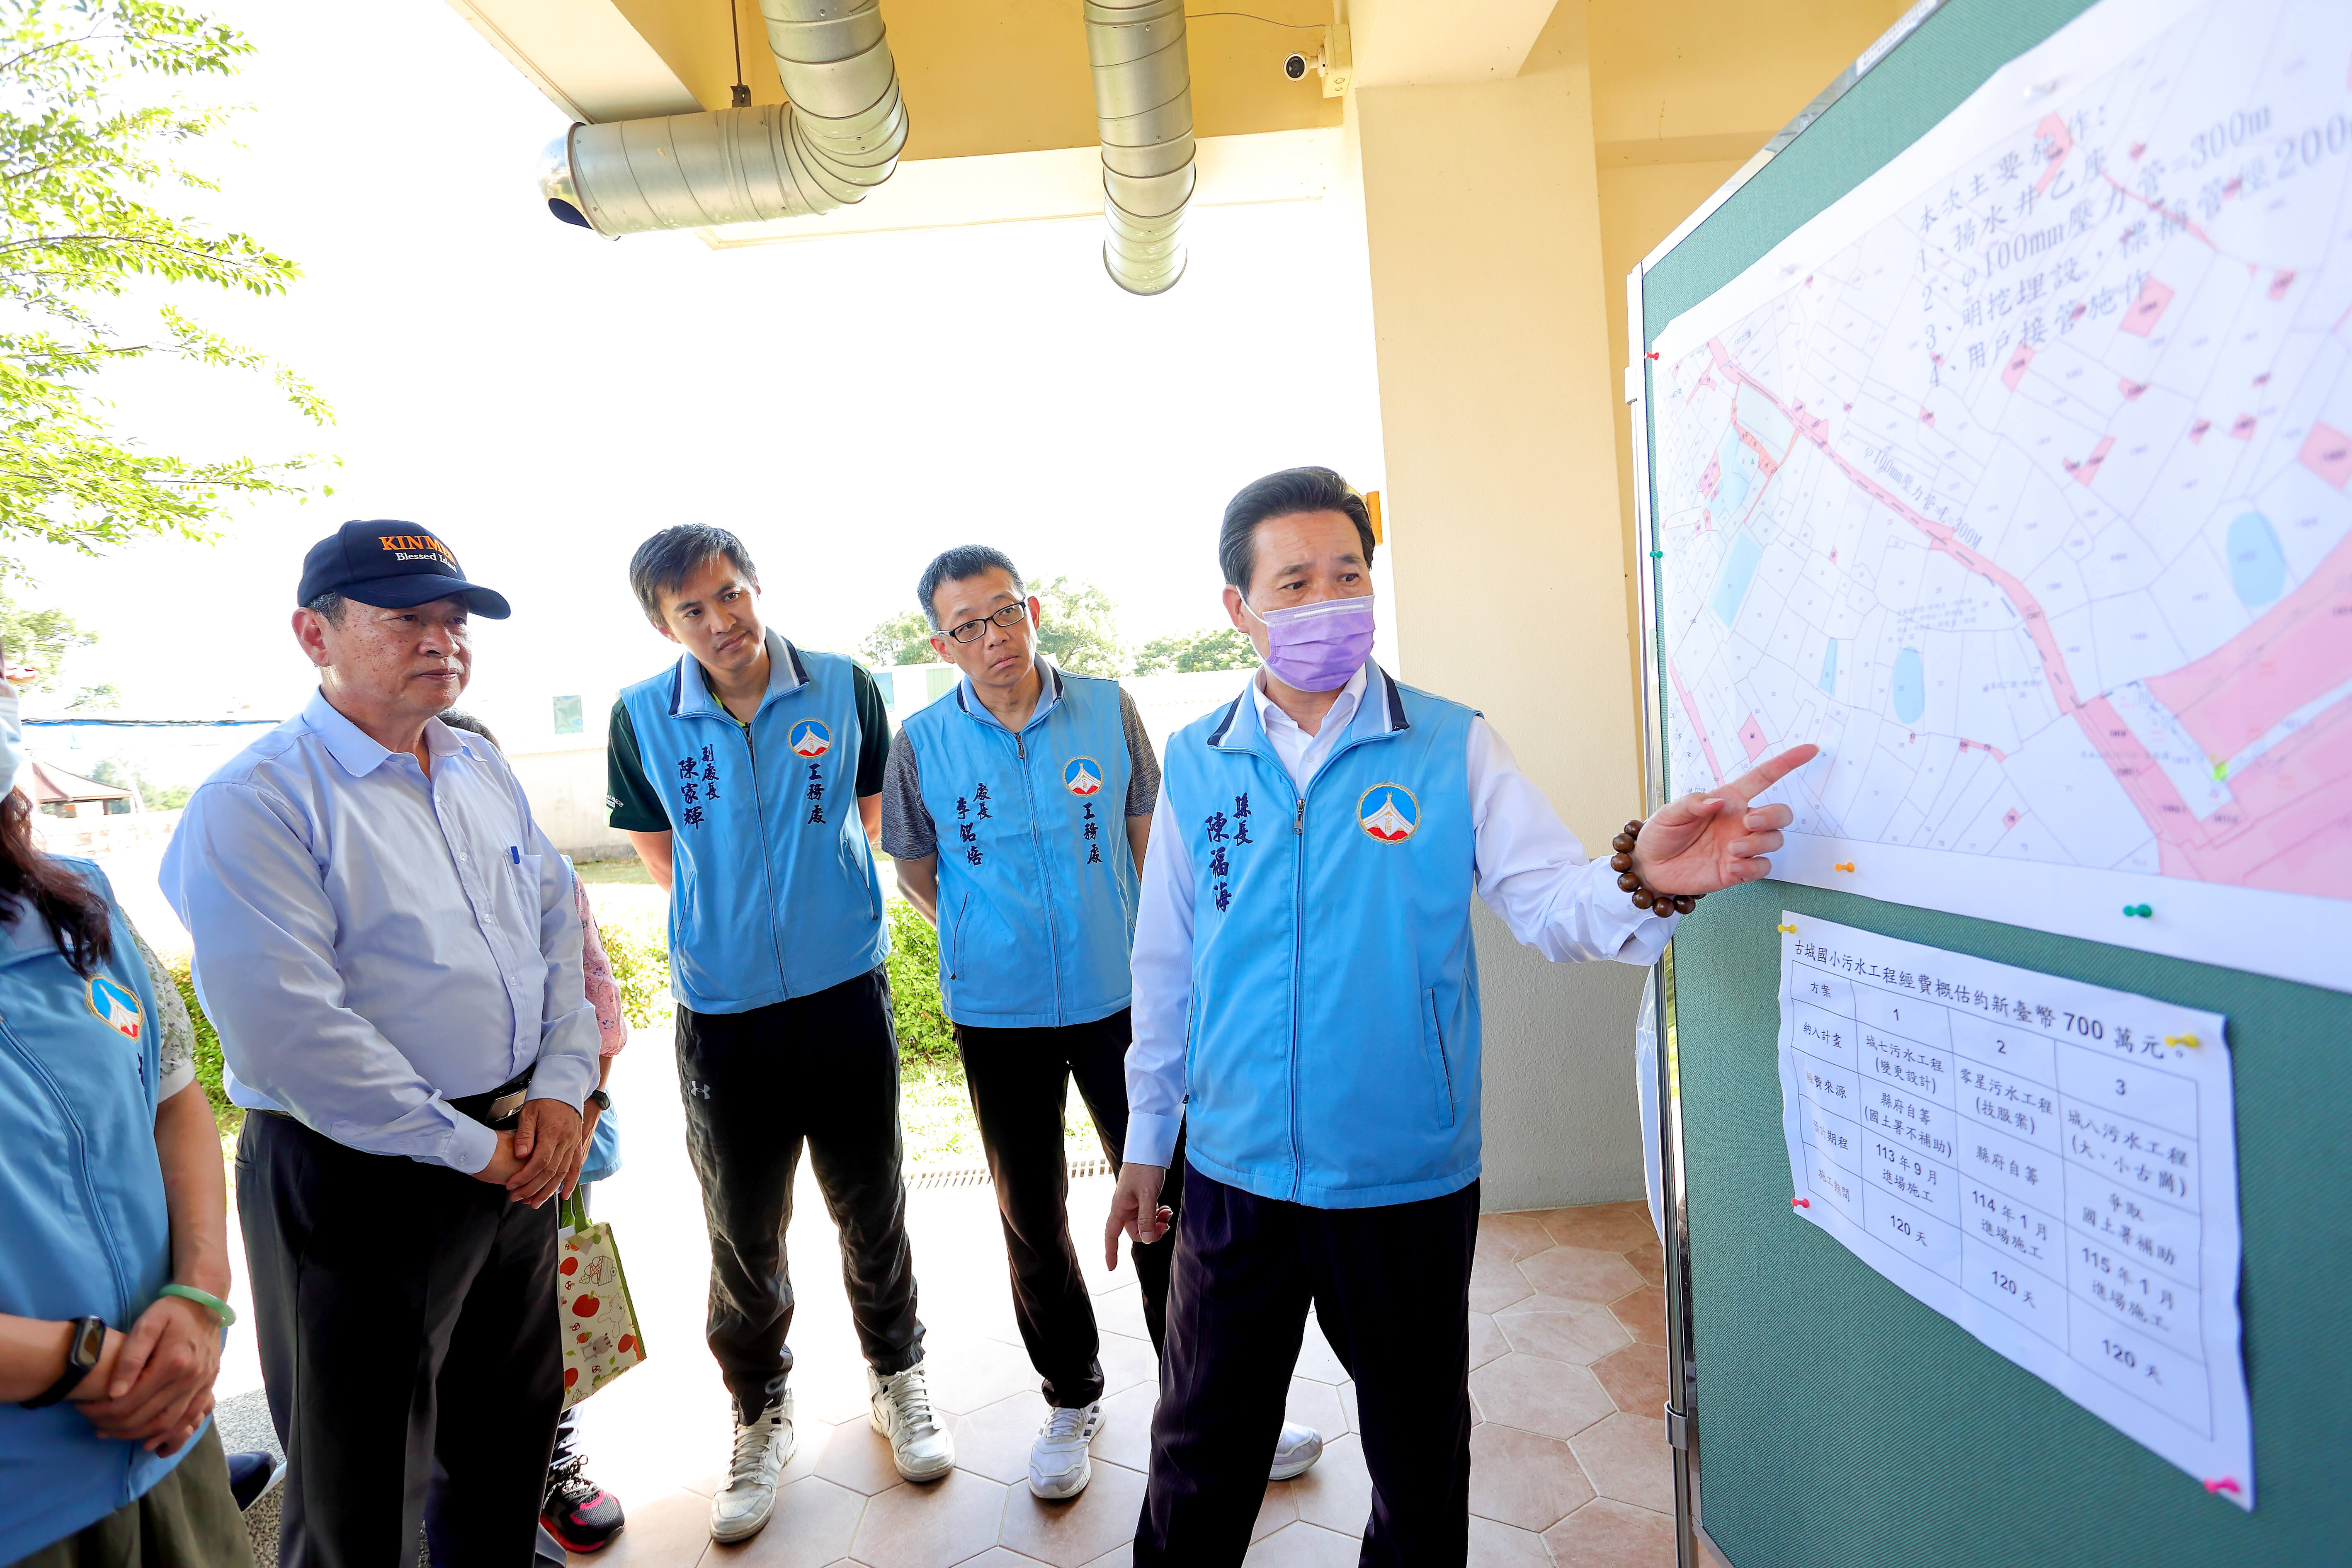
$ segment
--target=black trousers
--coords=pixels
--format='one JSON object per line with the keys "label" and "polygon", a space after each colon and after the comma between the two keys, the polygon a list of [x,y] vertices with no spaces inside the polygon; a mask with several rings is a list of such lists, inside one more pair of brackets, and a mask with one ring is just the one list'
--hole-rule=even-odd
{"label": "black trousers", "polygon": [[1381,1207],[1329,1210],[1262,1198],[1192,1169],[1180,1221],[1148,1486],[1133,1548],[1136,1568],[1230,1568],[1243,1561],[1260,1506],[1309,1306],[1357,1389],[1363,1451],[1374,1494],[1360,1562],[1382,1568],[1462,1568],[1467,1557],[1469,1436],[1467,1289],[1477,1225],[1478,1184],[1440,1198]]}
{"label": "black trousers", "polygon": [[290,1469],[282,1494],[279,1562],[286,1568],[340,1568],[409,1563],[427,1511],[428,1476],[436,1460],[447,1478],[430,1496],[436,1537],[450,1542],[449,1568],[530,1564],[562,1388],[556,1293],[557,1207],[514,1205],[503,1188],[445,1168],[349,1149],[283,1116],[248,1115],[238,1145],[236,1189],[268,1401]]}
{"label": "black trousers", "polygon": [[[1129,1118],[1124,1061],[1131,1038],[1130,1012],[1125,1008],[1099,1021],[1059,1027],[999,1028],[953,1025],[998,1204],[1009,1263],[1017,1322],[1049,1405],[1082,1408],[1102,1396],[1097,1322],[1067,1224],[1067,1170],[1064,1149],[1064,1116],[1068,1085],[1074,1078],[1115,1173],[1121,1167]],[[1163,1343],[1169,1272],[1175,1244],[1173,1234],[1130,1252],[1155,1351]],[[1180,1207],[1183,1183],[1181,1142],[1160,1199],[1164,1205]]]}
{"label": "black trousers", "polygon": [[922,1358],[922,1334],[905,1210],[897,1044],[887,974],[880,967],[824,991],[740,1014],[701,1014],[677,1008],[675,1040],[691,1155],[700,1184],[712,1257],[706,1340],[742,1418],[749,1422],[782,1393],[793,1361],[787,1341],[794,1306],[786,1247],[796,1172],[803,1143],[839,1236],[844,1282],[865,1357],[885,1375],[906,1370]]}

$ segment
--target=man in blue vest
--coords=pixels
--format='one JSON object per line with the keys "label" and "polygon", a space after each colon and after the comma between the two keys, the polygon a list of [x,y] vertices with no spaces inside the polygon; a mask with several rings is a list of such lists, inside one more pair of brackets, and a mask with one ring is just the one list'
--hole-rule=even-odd
{"label": "man in blue vest", "polygon": [[631,584],[653,626],[685,650],[670,669],[624,690],[611,715],[608,805],[658,884],[670,892],[669,938],[679,1076],[713,1257],[706,1336],[736,1406],[735,1439],[728,1476],[711,1502],[710,1534],[723,1543],[754,1535],[772,1515],[779,1474],[794,1451],[788,1337],[793,1305],[784,1244],[803,1142],[838,1230],[852,1313],[867,1363],[872,1426],[890,1440],[898,1473],[911,1481],[939,1480],[953,1467],[952,1442],[929,1405],[905,1210],[897,1048],[887,975],[882,893],[867,840],[878,826],[888,716],[871,677],[845,657],[801,649],[761,625],[757,574],[741,542],[724,529],[691,523],[655,534],[632,559]]}
{"label": "man in blue vest", "polygon": [[1158,1194],[1181,1117],[1189,1146],[1150,1479],[1133,1552],[1138,1567],[1225,1568],[1243,1561],[1308,1307],[1356,1383],[1363,1450],[1373,1492],[1363,1563],[1458,1568],[1466,1561],[1469,1442],[1467,1289],[1478,1214],[1480,1067],[1477,973],[1468,909],[1474,889],[1521,939],[1552,959],[1651,963],[1696,896],[1766,875],[1790,809],[1748,803],[1815,750],[1783,752],[1723,789],[1677,801],[1623,836],[1614,862],[1594,865],[1475,710],[1397,683],[1370,660],[1372,533],[1364,502],[1330,469],[1298,468],[1253,482],[1228,503],[1219,542],[1228,613],[1265,660],[1245,692],[1171,739],[1136,932],[1128,1154],[1105,1237],[1156,1238]]}
{"label": "man in blue vest", "polygon": [[[1066,672],[1037,652],[1040,605],[1002,551],[971,544],[940,553],[917,584],[934,649],[965,675],[954,690],[908,719],[890,756],[884,789],[882,839],[906,898],[939,929],[941,996],[957,1038],[1001,1213],[1018,1322],[1049,1408],[1030,1458],[1029,1488],[1043,1500],[1075,1498],[1091,1480],[1089,1447],[1103,1421],[1097,1324],[1067,1226],[1063,1115],[1074,1078],[1116,1168],[1128,1134],[1124,1063],[1130,1037],[1129,948],[1160,769],[1135,703],[1115,680]],[[1156,1349],[1161,1343],[1171,1244],[1134,1247],[1146,1321]],[[1302,1473],[1320,1455],[1321,1436],[1308,1426],[1286,1426],[1273,1462],[1277,1479]],[[1181,1182],[1171,1177],[1158,1201],[1172,1208]]]}

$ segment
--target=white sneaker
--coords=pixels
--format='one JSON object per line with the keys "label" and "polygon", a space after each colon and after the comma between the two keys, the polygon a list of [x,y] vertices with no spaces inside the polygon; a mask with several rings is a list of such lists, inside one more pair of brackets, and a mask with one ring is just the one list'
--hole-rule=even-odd
{"label": "white sneaker", "polygon": [[737,1416],[731,1459],[726,1482],[711,1500],[709,1532],[713,1541],[724,1543],[741,1542],[761,1531],[772,1513],[780,1473],[793,1455],[796,1445],[793,1398],[788,1393],[768,1406],[755,1422],[745,1424]]}
{"label": "white sneaker", "polygon": [[1286,1421],[1282,1426],[1270,1469],[1269,1479],[1275,1481],[1289,1480],[1302,1475],[1316,1464],[1323,1450],[1323,1439],[1316,1428]]}
{"label": "white sneaker", "polygon": [[897,1469],[904,1479],[919,1482],[940,1479],[955,1466],[952,1439],[934,1415],[921,1363],[887,1377],[868,1370],[872,1428],[890,1440]]}
{"label": "white sneaker", "polygon": [[1083,1407],[1054,1407],[1033,1444],[1029,1468],[1029,1486],[1034,1495],[1042,1500],[1059,1500],[1074,1498],[1085,1489],[1091,1479],[1089,1447],[1104,1422],[1104,1405],[1098,1401]]}

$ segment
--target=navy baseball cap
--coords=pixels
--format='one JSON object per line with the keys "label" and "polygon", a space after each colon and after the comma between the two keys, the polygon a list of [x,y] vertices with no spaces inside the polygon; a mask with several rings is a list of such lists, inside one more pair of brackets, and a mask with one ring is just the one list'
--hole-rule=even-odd
{"label": "navy baseball cap", "polygon": [[508,600],[499,593],[465,580],[455,554],[442,540],[412,523],[391,520],[352,521],[311,548],[306,556],[296,603],[302,605],[329,592],[379,608],[406,608],[445,597],[464,596],[471,611],[490,619],[506,619],[511,613]]}

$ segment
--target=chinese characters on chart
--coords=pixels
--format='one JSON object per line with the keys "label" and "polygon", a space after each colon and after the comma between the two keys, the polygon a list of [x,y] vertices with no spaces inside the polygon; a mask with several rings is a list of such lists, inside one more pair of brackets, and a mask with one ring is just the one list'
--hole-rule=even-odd
{"label": "chinese characters on chart", "polygon": [[1891,1280],[2123,1430],[2244,1504],[2252,1488],[2236,1298],[2239,1248],[2228,1048],[2219,1016],[1784,913],[1781,1067],[1796,1209]]}

